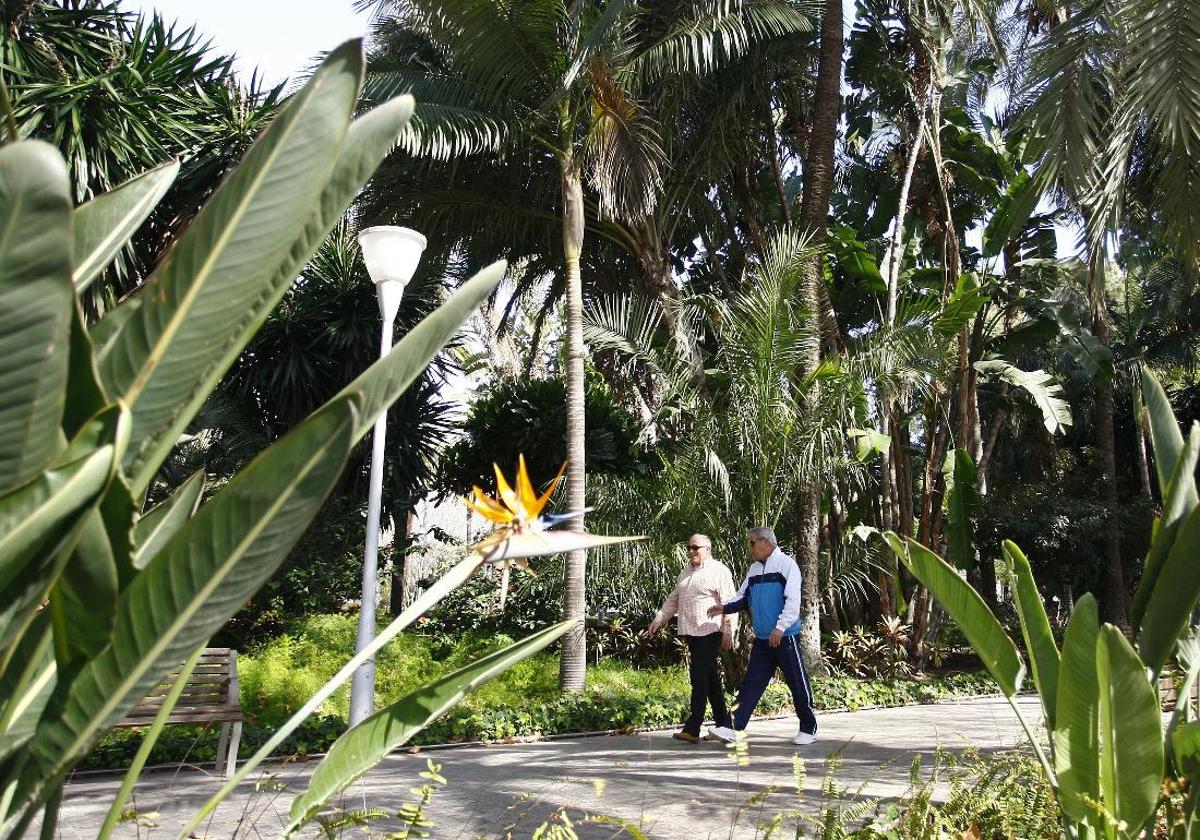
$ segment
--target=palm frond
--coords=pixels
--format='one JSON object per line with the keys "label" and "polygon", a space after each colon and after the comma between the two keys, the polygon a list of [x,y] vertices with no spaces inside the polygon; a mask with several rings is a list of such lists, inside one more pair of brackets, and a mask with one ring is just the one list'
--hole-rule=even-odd
{"label": "palm frond", "polygon": [[617,83],[604,62],[596,60],[588,68],[588,79],[591,92],[593,115],[586,146],[586,155],[591,185],[599,197],[599,214],[602,218],[635,221],[652,214],[662,190],[664,168],[667,162],[657,124],[643,106],[631,98]]}
{"label": "palm frond", "polygon": [[431,41],[440,45],[453,62],[452,71],[495,101],[540,101],[553,90],[564,69],[561,37],[565,27],[567,13],[566,4],[557,0],[408,0],[398,2],[388,4],[397,23],[428,36]]}
{"label": "palm frond", "polygon": [[521,130],[521,124],[510,116],[502,115],[459,78],[441,73],[405,71],[370,72],[365,79],[362,97],[365,104],[383,102],[402,94],[413,94],[417,104],[412,118],[398,142],[398,146],[409,155],[444,160],[456,157],[503,151],[513,135]]}
{"label": "palm frond", "polygon": [[1043,151],[1037,177],[1042,187],[1063,186],[1074,196],[1083,196],[1092,189],[1096,178],[1095,168],[1105,142],[1104,129],[1110,117],[1110,80],[1103,71],[1114,48],[1109,28],[1105,23],[1103,4],[1097,1],[1051,31],[1032,53],[1029,88],[1018,94],[1032,101],[1023,119]]}
{"label": "palm frond", "polygon": [[819,10],[816,4],[792,2],[785,0],[706,0],[695,4],[662,35],[643,48],[631,63],[631,69],[641,78],[652,81],[674,74],[706,75],[745,53],[753,42],[813,31]]}

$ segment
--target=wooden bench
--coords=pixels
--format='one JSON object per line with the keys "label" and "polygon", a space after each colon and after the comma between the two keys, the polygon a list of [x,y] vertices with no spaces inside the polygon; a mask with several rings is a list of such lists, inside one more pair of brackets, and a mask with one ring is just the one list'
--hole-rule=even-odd
{"label": "wooden bench", "polygon": [[[166,722],[172,724],[222,724],[217,749],[215,767],[227,778],[234,774],[243,726],[243,713],[240,705],[236,650],[225,648],[206,648],[203,653]],[[178,676],[179,668],[170,674],[131,710],[127,716],[115,725],[119,727],[150,726]]]}

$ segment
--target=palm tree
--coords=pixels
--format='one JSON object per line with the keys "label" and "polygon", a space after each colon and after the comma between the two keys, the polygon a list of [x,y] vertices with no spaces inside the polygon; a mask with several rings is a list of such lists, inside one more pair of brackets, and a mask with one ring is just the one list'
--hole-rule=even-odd
{"label": "palm tree", "polygon": [[[843,5],[841,0],[825,0],[821,19],[817,79],[812,111],[810,138],[804,169],[804,186],[798,227],[816,250],[805,258],[798,293],[803,306],[820,317],[826,312],[821,249],[826,240],[830,198],[834,182],[836,141],[841,113],[841,93],[843,50]],[[800,494],[798,554],[803,579],[801,649],[809,669],[820,670],[820,599],[818,585],[820,562],[820,513],[822,493],[816,480],[809,480]],[[817,371],[821,360],[820,344],[812,342],[798,363],[809,376]],[[804,396],[806,410],[813,413],[820,397],[815,384]]]}
{"label": "palm tree", "polygon": [[[449,158],[481,153],[539,162],[557,180],[566,316],[567,446],[569,460],[566,505],[574,511],[585,508],[583,288],[582,277],[587,211],[584,183],[589,183],[599,217],[635,224],[654,212],[663,179],[664,158],[658,125],[639,102],[646,86],[672,71],[698,72],[741,51],[757,31],[775,32],[806,19],[784,0],[761,0],[749,5],[698,3],[656,18],[633,4],[544,0],[419,0],[402,3],[374,0],[361,4],[389,17],[389,26],[417,36],[409,38],[421,60],[417,66],[373,77],[367,92],[374,96],[410,90],[428,107],[418,113],[408,140],[409,149],[429,157]],[[575,551],[567,557],[564,615],[579,625],[564,638],[560,680],[564,691],[582,691],[585,671],[584,618],[585,554]],[[573,523],[583,529],[582,516]]]}
{"label": "palm tree", "polygon": [[[1119,231],[1135,178],[1152,199],[1152,218],[1183,261],[1193,265],[1200,254],[1200,209],[1194,199],[1194,185],[1200,173],[1200,158],[1195,154],[1194,139],[1200,129],[1200,96],[1193,81],[1200,70],[1200,45],[1194,6],[1186,0],[1127,0],[1111,4],[1055,6],[1034,56],[1024,100],[1029,102],[1028,119],[1044,149],[1038,175],[1041,183],[1079,211],[1085,223],[1089,258],[1092,331],[1106,347],[1111,337],[1105,271],[1110,235]],[[1104,491],[1110,504],[1117,502],[1113,385],[1111,378],[1101,378],[1096,384],[1096,429],[1104,466]],[[1102,604],[1106,619],[1122,626],[1128,623],[1125,580],[1117,531],[1110,527],[1107,542],[1107,586]]]}
{"label": "palm tree", "polygon": [[7,35],[0,42],[0,78],[11,94],[13,124],[19,137],[42,139],[58,147],[70,166],[75,201],[79,204],[173,157],[183,160],[182,168],[171,190],[112,268],[86,294],[87,313],[96,318],[144,279],[168,245],[247,148],[279,104],[282,86],[265,91],[254,78],[245,86],[235,79],[232,56],[218,54],[196,31],[166,23],[160,15],[139,16],[123,10],[118,2],[24,0],[0,5],[0,24]]}

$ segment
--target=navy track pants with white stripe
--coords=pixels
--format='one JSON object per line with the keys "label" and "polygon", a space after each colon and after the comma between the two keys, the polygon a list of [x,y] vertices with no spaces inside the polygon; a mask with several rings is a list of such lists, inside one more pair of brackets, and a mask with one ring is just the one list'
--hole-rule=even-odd
{"label": "navy track pants with white stripe", "polygon": [[776,670],[781,670],[785,681],[791,691],[801,730],[807,733],[817,734],[817,723],[812,704],[812,696],[808,676],[799,650],[797,636],[783,636],[778,647],[772,648],[767,639],[754,639],[745,676],[740,687],[734,719],[734,730],[744,730],[760,699]]}

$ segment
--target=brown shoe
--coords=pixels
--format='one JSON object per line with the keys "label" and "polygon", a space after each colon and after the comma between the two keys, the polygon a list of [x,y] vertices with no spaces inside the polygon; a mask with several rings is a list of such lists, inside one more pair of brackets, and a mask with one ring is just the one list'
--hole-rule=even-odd
{"label": "brown shoe", "polygon": [[679,731],[674,733],[672,737],[676,740],[683,741],[687,743],[697,743],[701,740],[699,736],[685,731]]}
{"label": "brown shoe", "polygon": [[710,742],[721,741],[721,739],[711,733],[710,733],[703,736],[700,740]]}

